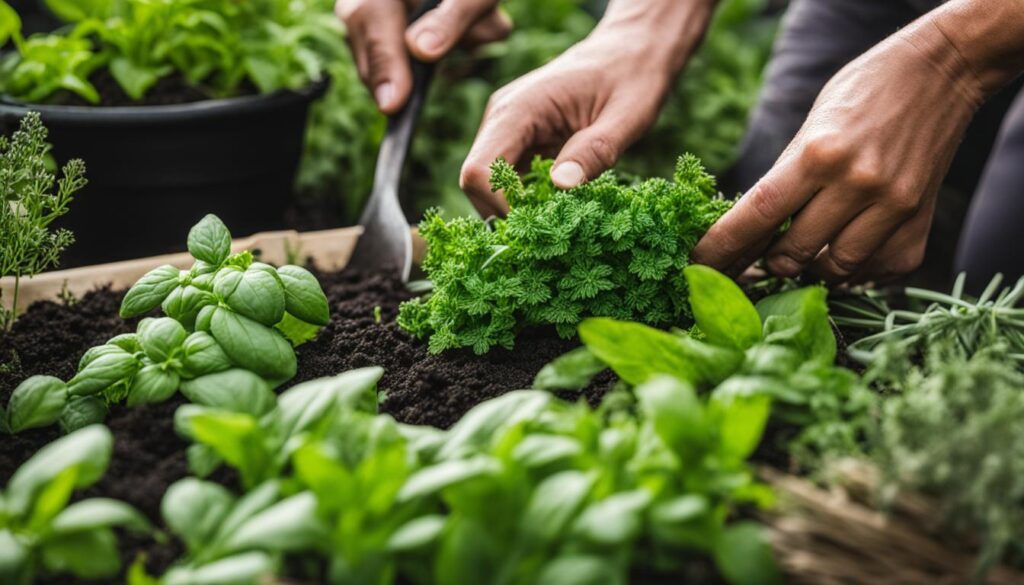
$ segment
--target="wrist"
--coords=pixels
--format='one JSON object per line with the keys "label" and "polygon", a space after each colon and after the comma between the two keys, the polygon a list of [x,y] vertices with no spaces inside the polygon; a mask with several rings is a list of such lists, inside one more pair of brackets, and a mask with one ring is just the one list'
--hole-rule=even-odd
{"label": "wrist", "polygon": [[661,67],[671,76],[678,74],[702,40],[709,24],[718,0],[610,0],[605,15],[591,34],[596,40],[611,38],[618,44],[644,56],[648,63]]}
{"label": "wrist", "polygon": [[1013,0],[954,0],[926,16],[927,23],[944,36],[951,48],[960,56],[970,73],[979,93],[984,97],[991,95],[1010,82],[1024,71],[1024,2]]}

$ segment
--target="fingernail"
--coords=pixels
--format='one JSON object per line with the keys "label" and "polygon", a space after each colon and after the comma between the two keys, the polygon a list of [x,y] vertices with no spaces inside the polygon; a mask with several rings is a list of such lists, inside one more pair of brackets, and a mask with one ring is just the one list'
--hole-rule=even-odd
{"label": "fingernail", "polygon": [[552,171],[551,176],[554,183],[559,187],[565,189],[576,187],[587,178],[580,164],[571,161],[558,164]]}
{"label": "fingernail", "polygon": [[420,50],[426,53],[435,53],[441,50],[444,42],[444,37],[436,31],[430,30],[426,30],[416,35],[416,43]]}
{"label": "fingernail", "polygon": [[378,106],[383,108],[388,106],[394,98],[395,93],[394,84],[390,82],[385,82],[378,85],[374,91],[374,95],[377,102]]}

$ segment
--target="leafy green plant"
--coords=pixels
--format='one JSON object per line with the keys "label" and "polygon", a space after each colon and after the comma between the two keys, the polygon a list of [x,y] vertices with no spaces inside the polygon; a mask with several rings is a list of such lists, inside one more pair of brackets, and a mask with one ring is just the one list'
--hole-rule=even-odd
{"label": "leafy green plant", "polygon": [[680,157],[673,182],[657,179],[627,185],[610,172],[591,182],[566,192],[556,189],[549,179],[550,161],[536,160],[525,181],[503,160],[492,166],[492,186],[503,189],[511,208],[508,218],[489,223],[473,218],[457,218],[446,222],[436,213],[428,214],[419,228],[429,247],[423,266],[435,287],[427,298],[403,303],[397,322],[414,335],[430,338],[429,349],[435,353],[457,347],[471,347],[480,354],[495,346],[512,347],[517,330],[525,326],[554,324],[562,336],[572,336],[579,321],[590,315],[642,320],[655,325],[677,324],[688,318],[687,287],[681,271],[688,264],[688,253],[714,221],[731,205],[717,196],[713,179],[693,156]]}
{"label": "leafy green plant", "polygon": [[[477,406],[449,430],[401,425],[377,412],[375,384],[381,370],[367,369],[307,383],[282,394],[277,409],[260,418],[186,405],[179,410],[179,428],[223,456],[253,490],[235,505],[223,489],[187,479],[163,500],[165,517],[190,550],[186,562],[166,575],[161,583],[173,583],[174,571],[197,571],[237,554],[248,554],[254,568],[269,572],[285,553],[304,566],[303,559],[327,560],[326,582],[384,585],[402,579],[409,582],[525,584],[544,583],[625,583],[632,568],[647,567],[661,572],[682,570],[695,556],[713,557],[729,583],[753,585],[780,581],[768,547],[756,526],[727,523],[731,508],[738,503],[770,504],[771,492],[754,480],[745,462],[758,443],[769,413],[770,396],[716,395],[701,401],[691,384],[669,377],[654,378],[636,390],[637,401],[621,393],[608,398],[600,409],[562,402],[544,391],[517,391]],[[269,507],[275,512],[250,511],[243,530],[236,510]],[[254,497],[260,505],[241,504]]]}
{"label": "leafy green plant", "polygon": [[277,268],[255,261],[248,250],[231,255],[231,234],[219,219],[210,214],[190,230],[187,247],[196,261],[188,271],[167,264],[145,274],[126,294],[119,313],[126,318],[143,315],[161,306],[167,317],[142,319],[135,333],[119,335],[103,345],[92,348],[82,356],[76,375],[66,383],[52,377],[35,376],[20,384],[12,394],[4,421],[12,432],[59,422],[67,431],[103,419],[107,404],[126,400],[129,406],[164,401],[180,389],[191,399],[205,394],[191,388],[201,387],[205,377],[224,374],[256,380],[245,382],[258,397],[293,377],[297,366],[293,346],[310,338],[330,320],[326,297],[314,276],[302,267],[289,265]]}
{"label": "leafy green plant", "polygon": [[73,160],[63,168],[62,176],[58,181],[48,165],[50,146],[46,141],[47,133],[38,113],[31,112],[21,120],[19,130],[9,137],[0,136],[0,244],[0,276],[14,276],[14,284],[10,310],[0,306],[0,329],[9,330],[16,318],[20,279],[30,277],[58,264],[60,253],[74,241],[73,233],[65,229],[50,230],[51,223],[66,213],[75,192],[85,186],[84,165],[81,160]]}
{"label": "leafy green plant", "polygon": [[113,439],[109,430],[99,425],[87,427],[53,442],[41,449],[12,475],[0,496],[0,581],[12,585],[29,585],[43,575],[69,574],[86,579],[111,579],[119,572],[121,563],[114,528],[123,528],[142,533],[152,529],[145,517],[129,505],[108,498],[95,498],[79,500],[69,505],[73,491],[89,487],[102,477],[110,460]]}
{"label": "leafy green plant", "polygon": [[672,375],[714,395],[768,395],[774,400],[773,417],[801,430],[791,448],[799,461],[807,463],[819,457],[860,453],[869,421],[868,416],[873,403],[872,395],[853,372],[835,366],[836,340],[829,321],[825,288],[815,286],[768,296],[754,306],[735,283],[708,267],[693,265],[684,270],[690,293],[689,300],[697,326],[694,334],[661,331],[642,324],[599,317],[585,320],[578,329],[584,345],[543,368],[535,381],[535,387],[554,390],[583,388],[598,372],[610,367],[626,384],[641,385],[657,375]]}
{"label": "leafy green plant", "polygon": [[[226,0],[47,0],[47,4],[57,15],[73,24],[57,32],[22,38],[19,22],[9,21],[7,28],[17,50],[0,60],[0,91],[32,103],[66,100],[68,92],[88,102],[99,103],[102,98],[93,83],[93,75],[106,70],[129,99],[140,102],[158,81],[174,75],[213,98],[247,93],[252,86],[264,94],[280,89],[298,89],[320,79],[327,63],[344,52],[339,25],[317,0],[261,0],[257,2],[237,2]],[[0,0],[0,14],[11,8]]]}
{"label": "leafy green plant", "polygon": [[840,325],[870,333],[851,344],[848,350],[851,356],[864,362],[872,362],[878,355],[878,349],[892,342],[920,356],[934,345],[955,347],[962,357],[969,357],[981,350],[996,344],[1003,344],[1007,349],[1007,357],[1019,363],[1024,362],[1024,308],[1018,307],[1024,294],[1024,278],[1019,279],[1012,287],[1001,287],[1003,275],[996,275],[977,299],[964,293],[966,274],[960,274],[950,294],[916,288],[907,288],[902,292],[914,305],[909,309],[893,309],[880,293],[871,291],[832,304],[839,312],[835,321]]}
{"label": "leafy green plant", "polygon": [[880,359],[870,369],[870,374],[890,398],[885,400],[872,446],[872,455],[882,471],[884,493],[888,498],[907,490],[923,492],[937,498],[946,528],[960,537],[980,540],[981,548],[975,582],[983,583],[986,570],[1006,559],[1020,566],[1024,531],[1024,447],[1024,375],[1007,355],[1005,346],[993,346],[966,357],[950,340],[934,343],[922,364],[912,366],[905,350],[890,346],[886,351],[896,351],[906,368],[895,369]]}

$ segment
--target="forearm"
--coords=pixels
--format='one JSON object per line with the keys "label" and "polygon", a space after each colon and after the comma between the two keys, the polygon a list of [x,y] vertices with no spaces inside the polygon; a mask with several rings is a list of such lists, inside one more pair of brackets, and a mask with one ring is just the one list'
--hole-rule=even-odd
{"label": "forearm", "polygon": [[624,46],[628,45],[649,56],[651,61],[665,67],[671,75],[677,74],[685,65],[690,56],[702,40],[718,0],[611,0],[602,19],[594,31],[594,35],[618,34]]}
{"label": "forearm", "polygon": [[954,0],[929,14],[926,18],[948,41],[963,59],[973,76],[982,95],[986,97],[994,93],[1024,72],[1024,0]]}

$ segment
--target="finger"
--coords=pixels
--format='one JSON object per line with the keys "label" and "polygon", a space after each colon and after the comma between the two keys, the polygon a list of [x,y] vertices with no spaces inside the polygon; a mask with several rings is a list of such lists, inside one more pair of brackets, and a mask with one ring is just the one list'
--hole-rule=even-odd
{"label": "finger", "polygon": [[513,23],[510,17],[503,11],[499,9],[495,9],[481,17],[475,24],[473,24],[463,37],[460,44],[465,47],[471,48],[503,40],[508,37],[513,28]]}
{"label": "finger", "polygon": [[886,284],[916,270],[925,258],[926,245],[934,209],[934,203],[924,208],[909,221],[898,227],[895,232],[865,264],[861,271],[850,280],[859,283],[871,282]]}
{"label": "finger", "polygon": [[790,227],[768,251],[766,261],[768,269],[777,276],[792,278],[798,276],[841,231],[869,205],[864,197],[835,188],[826,188],[811,200],[796,214]]}
{"label": "finger", "polygon": [[636,109],[633,107],[608,105],[594,123],[575,133],[563,146],[552,167],[551,177],[555,185],[562,189],[570,189],[596,177],[609,168],[613,166],[627,147],[638,138],[645,128],[643,124],[633,119]]}
{"label": "finger", "polygon": [[818,274],[830,285],[848,281],[862,269],[868,261],[896,231],[906,221],[907,217],[894,213],[887,207],[879,204],[871,206],[860,214],[841,231],[813,262],[812,270]]}
{"label": "finger", "polygon": [[455,46],[472,26],[485,15],[494,10],[496,3],[492,0],[445,0],[437,8],[426,13],[409,28],[405,35],[406,42],[412,54],[423,61],[432,62],[437,61]]}
{"label": "finger", "polygon": [[772,243],[773,237],[769,237],[749,247],[747,251],[740,258],[724,271],[725,274],[735,278],[749,270],[761,258]]}
{"label": "finger", "polygon": [[711,266],[721,270],[729,267],[750,254],[752,248],[761,242],[772,237],[781,225],[810,199],[817,190],[817,185],[810,182],[797,157],[784,156],[755,187],[739,200],[736,205],[712,226],[695,248],[691,256],[694,262]]}
{"label": "finger", "polygon": [[358,2],[354,0],[340,0],[336,5],[336,13],[346,25],[349,42],[352,47],[361,81],[370,89],[380,110],[386,114],[395,113],[403,106],[411,90],[412,83],[407,51],[402,37],[406,26],[406,6],[401,0],[381,0],[369,2]]}
{"label": "finger", "polygon": [[489,108],[485,115],[473,144],[460,172],[460,186],[483,216],[508,214],[508,204],[502,195],[492,190],[490,183],[490,165],[501,157],[516,167],[533,142],[534,134],[530,105],[521,101],[518,107],[503,108],[496,110]]}

